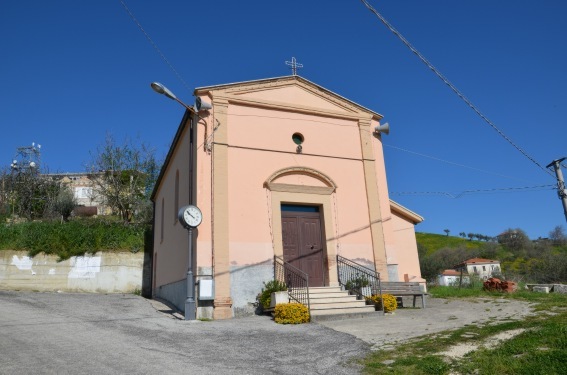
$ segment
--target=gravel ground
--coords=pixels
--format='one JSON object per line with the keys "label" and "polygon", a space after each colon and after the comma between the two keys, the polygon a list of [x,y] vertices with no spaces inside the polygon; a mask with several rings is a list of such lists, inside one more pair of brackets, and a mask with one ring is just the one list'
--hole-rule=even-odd
{"label": "gravel ground", "polygon": [[334,330],[350,334],[372,345],[372,349],[386,349],[409,339],[442,331],[459,328],[468,325],[482,325],[505,320],[520,320],[534,312],[529,303],[516,300],[502,299],[449,299],[427,298],[427,308],[404,308],[396,310],[393,314],[382,316],[349,320],[321,322],[321,324]]}
{"label": "gravel ground", "polygon": [[133,295],[44,293],[0,291],[0,374],[110,374],[125,373],[148,374],[164,373],[237,374],[354,374],[361,370],[352,359],[364,356],[372,349],[385,349],[410,338],[456,328],[469,324],[487,324],[505,319],[519,319],[531,313],[530,305],[518,301],[502,300],[456,300],[428,299],[426,309],[405,308],[397,310],[395,314],[383,316],[379,313],[372,317],[298,325],[276,325],[270,317],[261,316],[210,322],[186,321],[162,303]]}

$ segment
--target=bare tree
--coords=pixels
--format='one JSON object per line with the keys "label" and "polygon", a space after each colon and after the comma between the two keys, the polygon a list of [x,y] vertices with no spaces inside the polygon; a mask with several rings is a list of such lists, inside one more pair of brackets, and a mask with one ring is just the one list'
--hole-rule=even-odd
{"label": "bare tree", "polygon": [[30,169],[20,170],[12,170],[10,174],[3,174],[3,189],[6,193],[5,197],[6,203],[11,207],[11,213],[29,220],[39,219],[48,216],[54,202],[59,192],[59,185],[57,182],[45,177],[36,169]]}
{"label": "bare tree", "polygon": [[91,152],[91,160],[88,166],[89,177],[93,182],[93,194],[100,199],[126,222],[130,222],[136,213],[136,209],[149,199],[149,195],[157,178],[159,170],[154,154],[154,150],[144,144],[136,145],[127,139],[122,145],[117,145],[112,136],[108,134],[103,145],[98,147],[95,153]]}
{"label": "bare tree", "polygon": [[559,246],[565,245],[567,242],[567,237],[565,234],[563,227],[559,225],[554,228],[549,234],[549,238],[550,238],[554,245]]}

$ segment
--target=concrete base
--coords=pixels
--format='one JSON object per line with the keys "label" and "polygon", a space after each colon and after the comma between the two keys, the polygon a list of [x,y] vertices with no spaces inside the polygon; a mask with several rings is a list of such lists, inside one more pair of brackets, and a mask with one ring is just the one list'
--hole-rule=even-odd
{"label": "concrete base", "polygon": [[0,289],[13,290],[80,292],[113,293],[142,292],[144,259],[144,252],[130,253],[101,252],[72,257],[64,261],[59,262],[57,256],[51,255],[39,254],[32,258],[24,251],[17,251],[5,250],[0,252]]}
{"label": "concrete base", "polygon": [[563,284],[554,284],[553,287],[553,292],[563,294],[567,294],[567,285]]}
{"label": "concrete base", "polygon": [[535,286],[533,288],[533,292],[545,293],[549,293],[550,292],[550,288],[549,287]]}

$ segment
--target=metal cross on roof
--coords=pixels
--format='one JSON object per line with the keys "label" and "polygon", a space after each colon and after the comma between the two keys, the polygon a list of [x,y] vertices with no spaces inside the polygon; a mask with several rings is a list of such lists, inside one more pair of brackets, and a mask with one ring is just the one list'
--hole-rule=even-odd
{"label": "metal cross on roof", "polygon": [[292,57],[291,62],[290,61],[286,61],[285,64],[291,67],[293,76],[294,75],[297,75],[297,68],[303,68],[303,65],[297,62],[295,58],[296,57]]}

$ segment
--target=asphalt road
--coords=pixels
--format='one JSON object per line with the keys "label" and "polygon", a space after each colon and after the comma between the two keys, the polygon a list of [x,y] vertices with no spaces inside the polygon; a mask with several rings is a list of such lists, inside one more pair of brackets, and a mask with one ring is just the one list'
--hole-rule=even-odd
{"label": "asphalt road", "polygon": [[369,353],[370,345],[352,335],[334,330],[319,324],[287,325],[276,324],[269,317],[259,316],[221,321],[205,322],[180,320],[162,312],[152,301],[134,295],[112,294],[79,294],[16,292],[0,291],[0,374],[253,374],[355,374],[359,369],[351,360]]}

